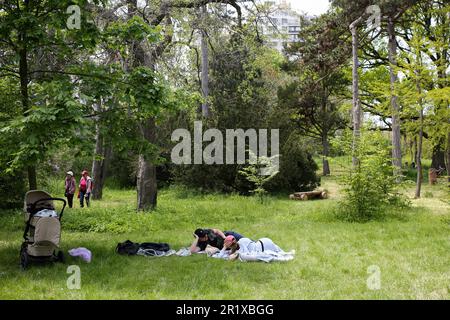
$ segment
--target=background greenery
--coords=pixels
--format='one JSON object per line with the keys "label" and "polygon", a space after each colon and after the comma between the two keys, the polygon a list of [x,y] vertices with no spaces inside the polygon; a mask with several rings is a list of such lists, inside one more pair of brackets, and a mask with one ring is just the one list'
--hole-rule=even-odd
{"label": "background greenery", "polygon": [[[134,204],[135,194],[133,190],[106,189],[103,201],[93,201],[91,208],[66,209],[63,220],[62,247],[64,251],[77,247],[86,247],[93,252],[93,260],[89,264],[69,256],[67,264],[33,265],[26,272],[19,269],[19,252],[24,225],[22,213],[15,211],[5,212],[0,217],[0,298],[5,299],[418,299],[450,299],[450,276],[448,265],[450,218],[450,204],[444,181],[434,186],[424,186],[425,197],[413,201],[413,207],[401,211],[396,209],[387,212],[384,217],[365,223],[347,223],[338,218],[340,194],[340,175],[323,178],[323,187],[330,192],[330,200],[302,201],[287,200],[287,196],[271,197],[262,205],[256,197],[216,194],[200,194],[181,187],[163,189],[158,209],[151,214],[136,214]],[[138,242],[150,241],[167,242],[176,250],[190,245],[193,231],[198,227],[212,227],[235,230],[251,238],[270,237],[285,250],[296,250],[295,260],[284,263],[250,263],[222,261],[200,255],[185,257],[174,256],[158,258],[119,256],[114,251],[116,244],[127,239]],[[67,265],[78,264],[81,269],[81,290],[67,290]],[[366,284],[369,274],[367,268],[373,265],[379,266],[381,271],[381,290],[369,290]],[[334,172],[346,170],[344,163],[348,163],[348,158],[337,158],[330,163]],[[61,196],[62,181],[56,179],[48,186],[54,195]],[[410,197],[414,195],[413,184],[403,192]]]}

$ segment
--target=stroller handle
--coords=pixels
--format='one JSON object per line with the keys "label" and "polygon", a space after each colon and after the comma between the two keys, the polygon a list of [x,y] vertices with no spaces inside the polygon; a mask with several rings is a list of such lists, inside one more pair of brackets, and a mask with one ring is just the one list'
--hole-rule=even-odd
{"label": "stroller handle", "polygon": [[63,208],[62,208],[58,218],[61,220],[63,213],[67,203],[65,199],[61,198],[42,198],[44,199],[40,199],[31,204],[32,209],[33,209],[31,214],[30,212],[30,220],[33,215],[34,217],[34,210],[38,203],[48,201],[59,201],[63,202]]}
{"label": "stroller handle", "polygon": [[36,213],[34,209],[35,209],[37,204],[41,202],[48,201],[59,201],[63,202],[63,206],[59,215],[58,214],[58,219],[61,221],[62,216],[67,203],[65,199],[59,198],[45,198],[37,200],[33,203],[29,204],[31,206],[31,210],[26,226],[23,237],[26,241],[27,240],[27,236],[30,226],[31,220],[35,214]]}

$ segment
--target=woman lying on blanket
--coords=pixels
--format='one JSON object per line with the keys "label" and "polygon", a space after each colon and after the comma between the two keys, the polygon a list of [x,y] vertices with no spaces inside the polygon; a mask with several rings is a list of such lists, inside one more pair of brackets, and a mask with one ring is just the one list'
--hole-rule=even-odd
{"label": "woman lying on blanket", "polygon": [[235,253],[244,254],[262,253],[268,251],[278,253],[284,251],[269,238],[262,238],[256,241],[254,241],[248,238],[242,238],[237,241],[235,237],[230,235],[225,238],[224,242],[224,246],[222,250],[222,253],[229,249],[230,251],[230,259],[237,259],[237,254]]}

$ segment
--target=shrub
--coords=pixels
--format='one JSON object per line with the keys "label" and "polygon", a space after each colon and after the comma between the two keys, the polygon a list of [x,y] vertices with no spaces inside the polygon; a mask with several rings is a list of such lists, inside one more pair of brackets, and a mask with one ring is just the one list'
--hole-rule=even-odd
{"label": "shrub", "polygon": [[310,153],[304,150],[297,139],[298,135],[291,135],[281,147],[280,154],[280,165],[279,172],[272,180],[267,183],[266,188],[269,192],[278,192],[282,191],[287,192],[296,192],[309,191],[313,190],[320,185],[320,177],[315,173],[318,169],[318,165],[313,159]]}
{"label": "shrub", "polygon": [[[359,144],[354,153],[359,160],[356,166],[352,167],[349,173],[344,178],[344,197],[339,208],[338,216],[350,221],[367,221],[379,218],[383,216],[392,208],[402,208],[408,205],[407,199],[398,192],[399,184],[396,182],[398,177],[394,176],[390,152],[389,141],[379,132],[363,132]],[[351,154],[351,135],[347,134],[343,141],[347,148],[347,152]]]}
{"label": "shrub", "polygon": [[258,157],[250,151],[250,159],[255,159],[256,162],[253,164],[249,164],[241,170],[239,172],[247,181],[254,185],[254,188],[250,192],[256,196],[262,204],[266,198],[267,192],[265,188],[265,185],[276,176],[279,172],[275,166],[273,166],[274,161],[278,161],[278,155],[271,157]]}
{"label": "shrub", "polygon": [[[238,172],[245,169],[245,165],[210,165],[201,164],[197,165],[181,165],[171,167],[175,182],[203,191],[236,192],[247,195],[253,193],[250,191],[255,190],[255,183],[250,181]],[[310,154],[304,151],[296,141],[290,140],[283,144],[280,149],[280,164],[279,173],[264,185],[264,189],[269,193],[303,191],[310,191],[320,185],[320,180],[315,171],[319,168]]]}

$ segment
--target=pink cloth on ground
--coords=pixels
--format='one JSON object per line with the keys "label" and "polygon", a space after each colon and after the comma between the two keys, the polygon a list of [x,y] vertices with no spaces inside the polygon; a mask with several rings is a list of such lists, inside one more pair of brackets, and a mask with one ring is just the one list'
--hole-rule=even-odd
{"label": "pink cloth on ground", "polygon": [[83,247],[78,248],[72,249],[68,251],[71,256],[77,256],[81,257],[84,261],[89,262],[91,261],[91,257],[92,257],[91,251]]}

